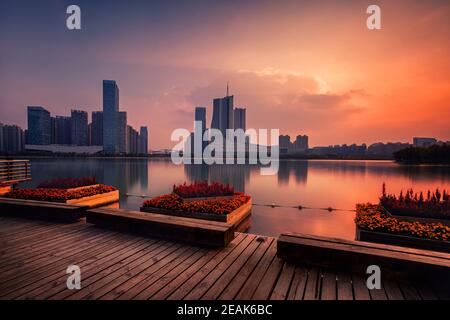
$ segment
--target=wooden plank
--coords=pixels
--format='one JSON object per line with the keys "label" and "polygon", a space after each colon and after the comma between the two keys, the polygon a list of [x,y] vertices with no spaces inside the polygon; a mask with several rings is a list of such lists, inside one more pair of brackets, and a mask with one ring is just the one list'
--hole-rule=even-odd
{"label": "wooden plank", "polygon": [[250,235],[245,235],[243,240],[237,245],[231,248],[227,247],[212,259],[201,269],[197,272],[187,281],[168,297],[169,300],[181,300],[184,298],[202,282],[210,273],[217,269],[218,265],[224,261],[228,260],[234,261],[239,254],[253,241],[255,237]]}
{"label": "wooden plank", "polygon": [[386,300],[388,299],[385,291],[383,287],[380,289],[369,289],[369,292],[372,300]]}
{"label": "wooden plank", "polygon": [[289,263],[285,263],[282,270],[280,275],[277,281],[270,297],[271,300],[286,300],[287,298],[289,289],[294,275],[295,267],[294,265]]}
{"label": "wooden plank", "polygon": [[215,225],[203,223],[200,220],[180,217],[175,217],[131,211],[116,210],[95,209],[93,210],[88,210],[87,218],[87,222],[95,224],[101,227],[124,231],[148,236],[209,246],[226,246],[234,237],[234,231],[232,225],[224,223],[216,223]]}
{"label": "wooden plank", "polygon": [[399,282],[400,289],[402,292],[405,299],[406,300],[421,300],[421,298],[416,289],[409,283],[407,283],[401,282],[400,284]]}
{"label": "wooden plank", "polygon": [[[22,284],[22,283],[26,281],[31,282],[35,282],[43,276],[47,277],[51,272],[52,268],[59,266],[59,271],[65,271],[67,267],[70,263],[71,254],[70,253],[68,258],[62,255],[61,259],[55,260],[51,258],[44,260],[44,262],[40,264],[36,264],[31,268],[25,268],[22,270],[12,274],[12,276],[2,281],[2,289],[5,290],[11,288],[9,287],[15,288]],[[98,238],[98,242],[87,246],[80,245],[79,249],[76,253],[86,252],[90,249],[95,249],[95,245],[106,241],[115,235],[103,234],[102,237]]]}
{"label": "wooden plank", "polygon": [[[93,277],[107,269],[113,271],[122,266],[126,259],[130,260],[143,254],[151,252],[162,245],[159,241],[152,241],[145,239],[137,238],[138,242],[133,242],[127,241],[116,249],[114,246],[102,253],[88,258],[79,264],[83,271],[83,286],[93,282],[92,276]],[[65,286],[66,277],[61,277],[61,276],[54,280],[50,287],[45,290],[43,290],[35,297],[38,299],[63,299],[71,293]]]}
{"label": "wooden plank", "polygon": [[320,275],[319,269],[315,268],[310,268],[308,271],[308,277],[304,295],[304,300],[318,300],[319,298]]}
{"label": "wooden plank", "polygon": [[[85,298],[90,300],[103,298],[110,299],[116,295],[111,292],[119,286],[128,283],[123,290],[130,289],[134,285],[142,281],[146,281],[151,282],[151,279],[158,276],[158,271],[161,271],[162,275],[166,272],[171,271],[170,266],[172,262],[176,263],[185,259],[196,250],[187,246],[180,245],[179,247],[160,258],[149,260],[142,258],[134,263],[130,263],[127,267],[127,272],[117,276],[110,276],[111,281],[100,287],[98,287],[89,294]],[[119,289],[120,293],[124,292]],[[111,295],[108,297],[109,292]]]}
{"label": "wooden plank", "polygon": [[167,287],[171,283],[179,276],[186,272],[188,268],[196,263],[200,259],[206,255],[207,251],[203,250],[198,250],[187,259],[183,261],[178,265],[156,281],[150,284],[146,282],[139,284],[135,286],[130,290],[125,291],[119,295],[114,298],[121,300],[129,300],[133,299],[140,300],[144,300],[148,299],[158,292],[162,289]]}
{"label": "wooden plank", "polygon": [[386,280],[388,281],[383,281],[383,286],[385,290],[387,297],[390,300],[404,300],[403,294],[402,293],[397,283],[394,281]]}
{"label": "wooden plank", "polygon": [[340,272],[337,275],[337,299],[340,300],[352,300],[354,299],[353,292],[351,276],[348,273]]}
{"label": "wooden plank", "polygon": [[254,270],[236,296],[235,299],[242,300],[250,300],[256,290],[264,275],[274,259],[276,255],[276,241],[272,241],[270,246]]}
{"label": "wooden plank", "polygon": [[[45,266],[50,265],[64,258],[66,250],[75,250],[79,253],[83,248],[75,241],[71,241],[60,248],[56,249],[52,252],[48,252],[40,255],[37,260],[35,256],[29,259],[24,259],[20,261],[17,266],[9,266],[2,270],[0,274],[0,278],[4,281],[13,279],[17,277],[17,274],[26,273],[30,272],[36,269],[41,268]],[[113,233],[101,233],[89,232],[89,234],[86,234],[86,239],[91,240],[100,239],[111,236]]]}
{"label": "wooden plank", "polygon": [[272,238],[258,237],[257,240],[264,240],[241,269],[240,269],[238,273],[225,289],[219,297],[219,299],[224,300],[230,300],[234,299],[234,298],[241,288],[246,282],[250,275],[253,273],[261,259],[272,244],[275,240]]}
{"label": "wooden plank", "polygon": [[[433,287],[427,282],[422,282],[418,281],[420,282],[415,282],[415,287],[417,290],[422,300],[437,300],[439,299],[438,295],[434,291]],[[450,291],[450,289],[446,291]]]}
{"label": "wooden plank", "polygon": [[9,248],[7,253],[5,252],[2,256],[2,261],[0,264],[0,270],[4,270],[9,266],[13,264],[17,268],[17,263],[26,257],[28,262],[32,261],[32,258],[37,257],[48,252],[53,249],[58,248],[58,249],[63,247],[61,246],[67,243],[76,241],[91,233],[88,233],[89,227],[87,226],[81,226],[80,228],[68,232],[64,232],[58,235],[49,234],[39,235],[46,238],[44,241],[35,243],[30,241],[28,245],[21,244],[19,247],[13,246]]}
{"label": "wooden plank", "polygon": [[254,236],[246,236],[253,239],[252,240],[249,245],[242,251],[234,251],[224,260],[195,287],[184,299],[193,300],[201,299],[208,300],[216,299],[221,294],[222,290],[226,287],[249,258],[258,247],[260,243],[254,240],[257,238]]}
{"label": "wooden plank", "polygon": [[321,276],[321,286],[320,299],[323,300],[337,300],[337,286],[336,275],[332,273],[329,271],[322,271]]}
{"label": "wooden plank", "polygon": [[353,289],[355,300],[369,300],[371,299],[369,291],[366,284],[366,280],[363,276],[359,275],[352,275],[352,281]]}
{"label": "wooden plank", "polygon": [[[194,286],[196,281],[200,281],[201,275],[196,274],[200,269],[203,274],[207,273],[208,269],[214,268],[219,262],[245,239],[246,235],[238,233],[235,239],[225,248],[221,250],[209,250],[207,254],[198,260],[191,266],[171,281],[164,287],[159,289],[159,291],[150,297],[151,299],[160,300],[166,299],[176,291],[183,290],[187,292]],[[182,289],[179,287],[188,281],[192,281]],[[198,278],[195,280],[189,280],[194,277]]]}
{"label": "wooden plank", "polygon": [[257,287],[251,299],[256,300],[267,300],[270,296],[272,292],[283,266],[284,262],[280,259],[278,257],[274,257],[269,267]]}
{"label": "wooden plank", "polygon": [[296,266],[293,279],[292,282],[288,295],[287,299],[290,300],[302,300],[304,295],[306,285],[308,276],[308,269],[304,267],[300,266]]}
{"label": "wooden plank", "polygon": [[[175,245],[163,241],[153,242],[152,240],[148,240],[149,246],[128,252],[118,258],[115,258],[110,261],[104,262],[93,264],[85,274],[88,277],[83,280],[83,288],[74,294],[84,295],[89,294],[96,285],[97,282],[119,270],[126,269],[128,264],[138,260],[142,257],[146,256],[146,259],[152,259],[168,249],[169,249]],[[69,299],[73,299],[74,292],[68,290],[64,290],[50,297],[51,300]],[[85,291],[80,294],[79,291]]]}
{"label": "wooden plank", "polygon": [[70,300],[89,299],[95,299],[100,292],[102,287],[107,284],[124,274],[132,270],[146,261],[150,265],[155,263],[169,255],[180,248],[182,246],[179,244],[170,244],[166,247],[162,247],[162,250],[157,250],[155,255],[150,258],[149,260],[146,256],[143,261],[139,257],[127,263],[121,267],[116,269],[112,272],[103,273],[101,278],[99,278],[96,273],[97,279],[88,285],[65,298]]}
{"label": "wooden plank", "polygon": [[[76,263],[83,272],[83,281],[86,274],[86,265],[106,255],[110,258],[115,254],[120,252],[125,248],[129,248],[142,243],[142,239],[135,238],[131,239],[123,235],[118,234],[114,236],[114,241],[110,241],[100,242],[99,245],[94,246],[78,255],[69,257],[60,263],[52,265],[51,268],[40,270],[39,273],[29,274],[25,277],[21,277],[20,280],[14,283],[13,290],[9,290],[14,293],[9,295],[10,299],[20,298],[27,299],[32,298],[43,299],[51,296],[51,295],[63,290],[67,290],[66,284],[67,276],[65,272],[68,265]],[[113,245],[113,250],[110,249]]]}

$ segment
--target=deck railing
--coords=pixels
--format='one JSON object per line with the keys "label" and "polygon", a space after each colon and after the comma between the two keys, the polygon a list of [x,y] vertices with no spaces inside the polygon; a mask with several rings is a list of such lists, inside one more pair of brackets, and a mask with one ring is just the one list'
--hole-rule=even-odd
{"label": "deck railing", "polygon": [[0,159],[0,186],[6,186],[16,184],[24,181],[31,180],[31,169],[30,165],[29,160],[6,160]]}

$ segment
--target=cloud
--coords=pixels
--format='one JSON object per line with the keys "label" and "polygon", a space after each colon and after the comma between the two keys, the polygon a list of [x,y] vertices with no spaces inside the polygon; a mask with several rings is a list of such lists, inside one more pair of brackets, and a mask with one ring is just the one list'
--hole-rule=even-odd
{"label": "cloud", "polygon": [[[314,134],[318,132],[332,132],[345,124],[354,114],[361,112],[365,109],[354,102],[363,99],[368,94],[362,89],[356,89],[341,93],[330,92],[330,86],[319,77],[304,75],[298,72],[286,71],[269,68],[258,70],[240,70],[230,73],[222,74],[209,84],[205,86],[198,87],[192,90],[187,99],[192,105],[205,105],[210,106],[214,97],[221,97],[225,95],[226,82],[230,82],[231,94],[235,94],[235,106],[243,106],[247,108],[247,126],[254,128],[279,128],[280,132],[295,135],[301,133]],[[209,107],[209,118],[211,117],[211,107]]]}

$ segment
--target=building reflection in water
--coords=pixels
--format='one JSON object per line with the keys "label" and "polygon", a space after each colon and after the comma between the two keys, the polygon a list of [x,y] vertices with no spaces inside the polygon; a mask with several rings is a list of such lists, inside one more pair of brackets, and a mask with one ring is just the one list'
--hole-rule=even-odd
{"label": "building reflection in water", "polygon": [[296,184],[307,184],[308,168],[308,161],[283,161],[283,160],[279,162],[278,181],[278,185],[289,185],[291,175],[293,175],[295,180]]}
{"label": "building reflection in water", "polygon": [[256,166],[232,164],[221,164],[223,165],[216,164],[212,165],[200,164],[186,164],[184,166],[185,178],[191,182],[198,181],[219,182],[233,186],[236,192],[245,192],[246,183],[248,183],[250,178],[250,174],[253,169],[257,169]]}

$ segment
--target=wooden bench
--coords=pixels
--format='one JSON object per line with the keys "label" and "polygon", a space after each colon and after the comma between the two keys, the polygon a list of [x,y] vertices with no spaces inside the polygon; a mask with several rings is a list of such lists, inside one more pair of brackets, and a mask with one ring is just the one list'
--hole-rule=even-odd
{"label": "wooden bench", "polygon": [[292,233],[285,233],[280,236],[277,242],[277,255],[288,262],[306,264],[327,268],[365,274],[366,270],[369,265],[376,265],[380,267],[381,271],[388,271],[389,274],[395,277],[411,276],[410,275],[427,278],[429,277],[450,283],[450,254],[425,250],[400,247],[389,245],[339,239]]}
{"label": "wooden bench", "polygon": [[172,216],[119,209],[98,209],[88,210],[86,215],[87,221],[100,227],[128,232],[153,237],[186,242],[194,244],[216,247],[225,247],[234,237],[233,225],[221,222],[201,220],[189,218]]}
{"label": "wooden bench", "polygon": [[63,203],[18,199],[4,198],[0,198],[0,214],[8,216],[29,218],[33,219],[69,223],[77,222],[80,218],[84,217],[87,206],[77,205],[71,205]]}

